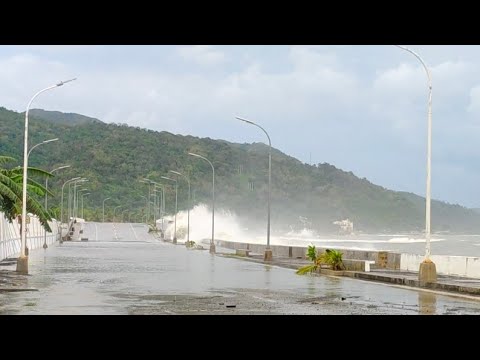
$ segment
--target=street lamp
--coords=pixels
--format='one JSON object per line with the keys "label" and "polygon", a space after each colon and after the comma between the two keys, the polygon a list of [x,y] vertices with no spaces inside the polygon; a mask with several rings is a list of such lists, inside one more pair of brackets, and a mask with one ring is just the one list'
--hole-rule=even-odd
{"label": "street lamp", "polygon": [[31,152],[37,147],[41,145],[46,144],[52,142],[58,141],[59,139],[57,138],[52,139],[46,140],[42,142],[35,145],[28,151],[27,158],[29,157]]}
{"label": "street lamp", "polygon": [[[52,139],[46,140],[33,146],[28,152],[27,155],[27,159],[29,159],[29,157],[32,151],[37,147],[41,145],[56,141],[59,139],[57,138]],[[44,250],[46,247],[46,229],[44,232],[44,238],[45,236],[44,243]],[[27,254],[27,248],[25,251],[25,254]],[[22,226],[22,233],[23,231],[23,224]],[[26,245],[26,240],[25,242],[25,247]],[[48,177],[47,178],[48,180]]]}
{"label": "street lamp", "polygon": [[172,241],[173,244],[177,244],[176,230],[177,228],[176,223],[178,207],[178,201],[177,203],[178,195],[178,186],[177,181],[176,179],[172,179],[168,177],[162,176],[161,178],[174,182],[175,182],[175,207],[174,226],[174,237]]}
{"label": "street lamp", "polygon": [[[63,202],[64,194],[64,188],[67,183],[69,184],[69,188],[70,187],[70,183],[78,180],[82,178],[80,177],[76,177],[66,181],[62,186],[61,201],[61,213],[60,226],[61,230],[60,239],[60,243],[64,242],[63,241],[62,237],[63,225],[63,206],[64,200]],[[67,230],[68,232],[68,228],[67,226]]]}
{"label": "street lamp", "polygon": [[267,132],[264,128],[257,124],[249,120],[238,117],[235,118],[246,123],[257,127],[261,129],[266,135],[268,139],[269,143],[269,165],[268,196],[268,206],[267,229],[267,244],[264,257],[264,261],[272,261],[272,251],[270,247],[270,220],[271,198],[271,140]]}
{"label": "street lamp", "polygon": [[[155,194],[157,203],[157,208],[159,219],[162,219],[162,214],[163,194],[163,185],[158,185],[160,184],[155,183],[153,193]],[[157,186],[159,187],[157,190]]]}
{"label": "street lamp", "polygon": [[89,190],[85,188],[81,188],[83,189],[77,190],[77,197],[76,210],[75,212],[76,216],[80,215],[81,213],[81,217],[83,220],[83,215],[81,211],[80,201],[79,201],[78,197],[80,197],[80,200],[83,201],[82,195],[83,197],[84,193],[82,192],[88,192]]}
{"label": "street lamp", "polygon": [[22,225],[21,242],[21,252],[19,257],[17,263],[16,271],[23,274],[28,274],[28,256],[25,255],[26,235],[26,220],[27,212],[26,208],[27,196],[27,184],[28,152],[28,117],[29,109],[34,99],[39,95],[44,92],[55,88],[63,85],[68,82],[75,80],[74,78],[70,80],[64,81],[54,85],[41,90],[34,95],[31,99],[27,106],[25,115],[24,150],[23,178],[22,195],[22,216],[21,221]]}
{"label": "street lamp", "polygon": [[115,222],[115,213],[116,209],[120,208],[121,207],[123,206],[121,205],[117,206],[116,206],[113,211],[113,222]]}
{"label": "street lamp", "polygon": [[185,175],[181,173],[171,170],[170,171],[171,173],[182,176],[187,180],[188,186],[188,202],[189,202],[187,210],[187,241],[186,245],[189,246],[190,246],[189,234],[189,215],[191,204],[191,192],[190,179]]}
{"label": "street lamp", "polygon": [[[81,179],[74,181],[73,184],[74,184],[72,200],[71,205],[69,205],[69,220],[70,218],[70,208],[71,210],[71,217],[76,218],[78,214],[77,213],[78,202],[77,195],[78,190],[77,192],[78,183],[82,183],[90,181],[89,180],[85,178],[81,178]],[[69,191],[70,189],[70,184],[69,186]],[[70,193],[69,195],[69,200],[70,198]]]}
{"label": "street lamp", "polygon": [[105,221],[105,201],[110,200],[108,199],[112,199],[109,197],[103,200],[103,224]]}
{"label": "street lamp", "polygon": [[92,193],[84,193],[86,194],[81,194],[81,199],[82,209],[81,213],[82,215],[82,219],[84,219],[85,221],[84,214],[84,197],[87,196],[88,196]]}
{"label": "street lamp", "polygon": [[[45,182],[45,190],[46,188],[45,195],[45,210],[48,214],[48,200],[47,202],[48,194],[48,177],[46,177]],[[49,173],[53,174],[56,171],[70,167],[70,165],[65,165],[67,166],[62,166],[54,169]],[[46,229],[44,232],[44,241],[43,248],[47,250],[48,246],[46,242]]]}
{"label": "street lamp", "polygon": [[129,210],[130,209],[126,209],[121,213],[122,215],[122,222],[125,223],[125,212]]}
{"label": "street lamp", "polygon": [[76,177],[71,179],[70,179],[65,182],[64,183],[62,186],[61,204],[61,223],[63,223],[63,200],[64,188],[67,183],[69,184],[74,181],[81,179],[81,177]]}
{"label": "street lamp", "polygon": [[192,153],[187,153],[190,155],[195,157],[200,158],[208,162],[210,165],[212,169],[212,236],[210,246],[210,253],[215,254],[216,250],[215,248],[214,237],[214,231],[215,209],[215,170],[213,165],[211,161],[210,161],[206,158],[198,154]]}
{"label": "street lamp", "polygon": [[[29,157],[32,151],[37,147],[41,145],[56,141],[59,139],[57,138],[53,139],[46,140],[33,146],[28,152],[27,155],[27,159],[29,159]],[[45,247],[46,243],[46,229],[44,232],[45,239],[44,242],[44,248],[47,248]],[[22,233],[23,231],[23,224],[22,226]],[[25,251],[25,254],[27,254],[27,251]],[[26,245],[26,240],[25,242],[25,247]],[[48,180],[48,177],[47,178]]]}
{"label": "street lamp", "polygon": [[140,180],[140,182],[145,183],[147,183],[149,187],[149,192],[147,204],[147,224],[150,217],[150,206],[151,188],[151,180],[147,179],[148,178],[143,178],[143,180]]}
{"label": "street lamp", "polygon": [[429,93],[428,100],[428,115],[427,122],[428,120],[427,149],[427,168],[426,191],[426,248],[424,261],[420,264],[419,275],[419,280],[426,282],[436,282],[437,279],[436,268],[435,264],[430,260],[431,250],[431,242],[430,244],[431,236],[431,168],[432,134],[432,77],[431,72],[421,57],[414,51],[406,47],[398,45],[395,46],[408,52],[415,56],[421,63],[425,70],[427,76]]}
{"label": "street lamp", "polygon": [[[154,186],[153,193],[157,192],[156,189],[157,186],[161,188],[162,199],[160,203],[159,209],[160,213],[160,218],[162,222],[162,228],[161,237],[163,240],[164,236],[164,232],[163,234],[164,228],[164,223],[163,214],[165,211],[165,192],[164,185],[151,180],[147,178],[145,178],[140,182],[146,182],[154,184]],[[155,222],[155,228],[156,226],[156,220]]]}

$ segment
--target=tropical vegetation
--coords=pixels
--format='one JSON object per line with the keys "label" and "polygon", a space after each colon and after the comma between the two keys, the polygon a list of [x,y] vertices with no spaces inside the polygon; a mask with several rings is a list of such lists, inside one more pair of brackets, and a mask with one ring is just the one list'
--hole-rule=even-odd
{"label": "tropical vegetation", "polygon": [[296,273],[299,275],[303,275],[315,272],[321,269],[322,265],[326,265],[333,270],[337,271],[345,269],[343,262],[343,255],[340,251],[332,249],[326,249],[323,253],[318,253],[316,247],[312,245],[308,246],[306,256],[313,263],[304,266],[298,269]]}
{"label": "tropical vegetation", "polygon": [[[23,168],[19,166],[11,168],[3,167],[6,165],[15,161],[15,159],[7,156],[0,156],[0,210],[4,215],[7,220],[11,222],[16,219],[20,219],[22,211],[23,179]],[[37,215],[42,225],[47,231],[51,231],[48,221],[52,220],[50,215],[34,196],[43,197],[46,193],[53,195],[52,193],[45,189],[45,187],[35,180],[34,177],[50,177],[51,174],[38,168],[28,167],[27,172],[28,176],[27,181],[27,212]]]}

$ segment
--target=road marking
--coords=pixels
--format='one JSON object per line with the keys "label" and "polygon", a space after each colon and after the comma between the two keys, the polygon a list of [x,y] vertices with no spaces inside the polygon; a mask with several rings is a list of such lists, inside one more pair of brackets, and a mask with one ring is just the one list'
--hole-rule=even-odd
{"label": "road marking", "polygon": [[132,225],[132,223],[130,223],[130,225],[131,229],[134,234],[135,237],[137,241],[139,240],[135,231]]}

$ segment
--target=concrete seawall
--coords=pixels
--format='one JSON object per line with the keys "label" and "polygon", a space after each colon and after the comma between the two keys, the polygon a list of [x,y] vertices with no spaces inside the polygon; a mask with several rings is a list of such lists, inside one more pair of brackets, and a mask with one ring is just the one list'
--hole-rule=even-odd
{"label": "concrete seawall", "polygon": [[[359,260],[366,260],[375,261],[376,267],[381,268],[396,270],[400,269],[401,254],[387,252],[385,251],[373,251],[349,250],[341,249],[344,259]],[[273,256],[282,257],[287,257],[297,259],[306,259],[306,253],[308,246],[294,246],[272,245],[271,248]],[[236,242],[220,240],[215,240],[216,246],[235,250],[240,249],[247,249],[254,253],[263,254],[267,245]],[[318,250],[327,249],[323,248],[317,247]]]}
{"label": "concrete seawall", "polygon": [[[424,259],[424,255],[408,254],[403,254],[385,251],[368,251],[339,249],[343,254],[343,259],[360,260],[366,260],[375,261],[375,268],[418,272],[420,264]],[[475,278],[480,278],[480,257],[435,255],[431,257],[436,266],[438,274]],[[297,259],[305,259],[308,246],[293,246],[273,245],[271,247],[274,257],[285,257]],[[263,254],[267,245],[254,244],[219,240],[215,240],[216,246],[235,250],[240,249],[249,249],[252,253]],[[317,247],[320,250],[325,249]]]}
{"label": "concrete seawall", "polygon": [[[439,274],[452,275],[474,278],[480,278],[480,258],[478,257],[454,256],[438,255],[434,255],[430,257],[435,264]],[[410,254],[401,254],[401,270],[412,271],[418,271],[420,263],[423,261],[424,257],[420,255]]]}

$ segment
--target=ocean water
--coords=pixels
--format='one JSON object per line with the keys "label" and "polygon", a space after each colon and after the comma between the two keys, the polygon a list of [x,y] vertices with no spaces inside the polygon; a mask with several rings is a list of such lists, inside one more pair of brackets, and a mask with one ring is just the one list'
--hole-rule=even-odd
{"label": "ocean water", "polygon": [[[332,236],[324,236],[308,229],[304,229],[300,231],[291,231],[283,234],[276,232],[272,226],[271,245],[306,246],[311,244],[320,247],[330,247],[340,249],[382,250],[403,253],[425,255],[425,236],[421,234],[357,234],[345,236],[340,235]],[[250,229],[244,228],[236,215],[230,212],[219,209],[215,213],[215,238],[221,240],[244,242],[260,244],[266,244],[266,229]],[[463,235],[447,234],[434,234],[431,239],[431,255],[451,255],[480,257],[480,234]],[[211,238],[211,222],[212,216],[207,206],[199,205],[190,211],[190,239],[196,242]],[[182,211],[177,214],[177,236],[179,240],[183,240],[187,230],[187,212]],[[166,217],[164,223],[167,238],[173,237],[174,227],[173,221],[169,222],[174,217]],[[160,227],[162,221],[158,220],[156,225]]]}

